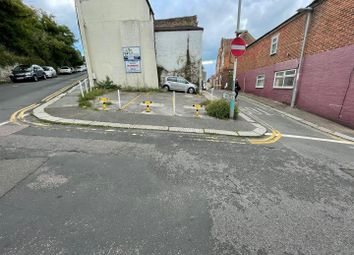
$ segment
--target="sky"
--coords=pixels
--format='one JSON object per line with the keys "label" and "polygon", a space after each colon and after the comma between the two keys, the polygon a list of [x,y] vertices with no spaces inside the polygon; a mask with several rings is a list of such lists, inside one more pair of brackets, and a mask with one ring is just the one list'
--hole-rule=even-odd
{"label": "sky", "polygon": [[[197,15],[199,22],[199,26],[204,27],[203,44],[203,62],[209,78],[215,71],[215,63],[217,55],[217,51],[220,45],[221,38],[233,38],[235,35],[237,15],[237,0],[150,0],[156,19],[162,19],[175,17]],[[294,14],[298,8],[305,7],[314,0],[242,0],[241,29],[247,29],[256,39],[272,29]],[[61,24],[67,25],[74,33],[78,41],[74,46],[81,51],[82,50],[74,5],[74,0],[24,0],[24,3],[43,10],[55,16],[56,21]]]}

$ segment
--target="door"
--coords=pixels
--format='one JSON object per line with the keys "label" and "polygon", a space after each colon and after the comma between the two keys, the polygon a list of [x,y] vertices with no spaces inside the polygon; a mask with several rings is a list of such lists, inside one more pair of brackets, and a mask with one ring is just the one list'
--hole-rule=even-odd
{"label": "door", "polygon": [[188,84],[190,83],[183,78],[179,77],[177,79],[177,90],[180,91],[186,92],[188,89]]}

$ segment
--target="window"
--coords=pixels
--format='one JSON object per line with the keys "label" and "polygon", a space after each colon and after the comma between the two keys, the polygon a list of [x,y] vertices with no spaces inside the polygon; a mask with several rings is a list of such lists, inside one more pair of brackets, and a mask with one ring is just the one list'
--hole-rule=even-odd
{"label": "window", "polygon": [[271,40],[270,56],[271,55],[273,55],[277,53],[279,38],[279,34],[278,34],[274,36],[273,36]]}
{"label": "window", "polygon": [[265,75],[258,75],[257,77],[256,84],[256,88],[264,88],[265,79]]}
{"label": "window", "polygon": [[180,78],[180,76],[177,80],[178,83],[181,83],[188,84],[188,81],[183,78]]}
{"label": "window", "polygon": [[276,88],[293,88],[295,81],[296,71],[294,68],[293,70],[289,70],[277,72],[275,74],[273,87]]}
{"label": "window", "polygon": [[167,81],[172,82],[177,82],[177,78],[175,77],[169,77],[168,76]]}

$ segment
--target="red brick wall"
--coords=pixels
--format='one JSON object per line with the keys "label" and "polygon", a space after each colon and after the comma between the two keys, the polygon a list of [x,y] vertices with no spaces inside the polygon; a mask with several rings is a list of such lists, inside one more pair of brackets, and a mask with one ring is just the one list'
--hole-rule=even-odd
{"label": "red brick wall", "polygon": [[[299,83],[299,89],[297,107],[333,120],[340,122],[354,128],[354,88],[352,71],[354,67],[354,0],[324,0],[315,5],[309,30],[308,40],[306,46],[304,63]],[[304,28],[307,14],[296,15],[292,20],[249,47],[245,56],[239,58],[238,75],[242,88],[249,92],[289,104],[291,100],[292,89],[273,89],[274,72],[287,69],[297,68],[299,60]],[[279,33],[279,44],[277,54],[270,57],[271,37]],[[256,75],[266,74],[265,89],[255,89]]]}

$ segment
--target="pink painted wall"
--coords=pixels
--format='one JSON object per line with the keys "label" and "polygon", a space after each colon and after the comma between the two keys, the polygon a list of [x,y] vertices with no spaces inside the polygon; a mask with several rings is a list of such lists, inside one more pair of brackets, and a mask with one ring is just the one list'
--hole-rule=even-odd
{"label": "pink painted wall", "polygon": [[301,79],[299,83],[299,91],[297,103],[297,107],[324,117],[350,126],[354,128],[354,91],[353,76],[352,72],[354,67],[354,45],[350,45],[342,48],[305,57]]}
{"label": "pink painted wall", "polygon": [[[240,85],[243,91],[265,97],[270,98],[274,100],[289,104],[291,101],[292,89],[277,89],[273,88],[274,76],[274,72],[281,71],[291,69],[296,69],[298,65],[298,61],[295,59],[269,66],[253,70],[239,75],[238,77]],[[263,89],[255,88],[256,82],[256,77],[259,75],[265,75],[265,84]]]}
{"label": "pink painted wall", "polygon": [[[297,107],[348,126],[354,128],[354,75],[353,71],[354,65],[354,45],[350,45],[345,47],[305,57],[301,78],[299,82],[299,87],[297,101],[296,103]],[[273,88],[274,72],[284,70],[297,68],[299,61],[295,59],[269,66],[253,70],[239,75],[238,77],[242,90],[248,93],[252,93],[256,95],[266,97],[283,103],[290,104],[292,93],[292,89],[277,89]],[[255,88],[256,82],[256,77],[261,74],[265,74],[265,85],[263,89],[259,89]]]}

